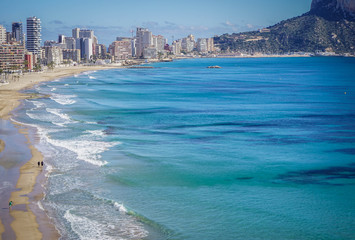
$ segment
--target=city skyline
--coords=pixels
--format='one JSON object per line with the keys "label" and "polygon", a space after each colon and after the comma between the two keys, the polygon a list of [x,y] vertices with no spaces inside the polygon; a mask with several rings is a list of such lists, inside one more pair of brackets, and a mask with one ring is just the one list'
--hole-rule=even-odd
{"label": "city skyline", "polygon": [[255,0],[246,1],[226,0],[217,2],[211,1],[190,1],[182,0],[168,3],[161,1],[135,1],[134,3],[108,0],[98,3],[90,0],[86,1],[79,0],[74,3],[64,0],[60,4],[43,1],[28,2],[21,0],[16,3],[16,15],[14,15],[13,7],[8,0],[0,10],[0,24],[5,26],[7,30],[11,27],[12,22],[21,22],[25,25],[27,17],[36,16],[42,20],[42,41],[49,40],[56,40],[59,33],[70,37],[72,29],[76,27],[95,30],[100,42],[107,45],[119,36],[131,36],[131,30],[135,31],[136,27],[146,27],[155,34],[159,34],[168,38],[168,42],[172,43],[172,36],[177,39],[193,34],[197,37],[210,37],[220,34],[254,30],[272,25],[282,20],[300,15],[308,11],[311,0],[292,1],[288,0],[273,0],[269,1]]}

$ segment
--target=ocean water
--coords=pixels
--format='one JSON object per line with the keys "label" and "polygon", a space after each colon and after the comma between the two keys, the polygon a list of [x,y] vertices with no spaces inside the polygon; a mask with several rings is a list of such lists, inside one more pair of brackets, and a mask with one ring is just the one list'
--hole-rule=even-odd
{"label": "ocean water", "polygon": [[[44,207],[55,222],[64,239],[211,239],[354,239],[355,231],[355,58],[256,58],[252,59],[190,59],[154,64],[155,69],[120,69],[90,72],[39,85],[30,91],[50,95],[50,98],[27,100],[13,118],[37,129],[36,146],[44,153],[48,179],[45,198],[39,205]],[[220,65],[222,69],[206,69],[212,65]]]}

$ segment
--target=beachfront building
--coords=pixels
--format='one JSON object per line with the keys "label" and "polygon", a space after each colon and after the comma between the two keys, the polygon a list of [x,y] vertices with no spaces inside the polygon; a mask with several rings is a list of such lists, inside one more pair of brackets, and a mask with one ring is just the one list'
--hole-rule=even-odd
{"label": "beachfront building", "polygon": [[11,44],[15,42],[16,42],[16,40],[13,36],[12,32],[6,32],[6,43]]}
{"label": "beachfront building", "polygon": [[157,49],[153,46],[149,47],[144,48],[143,53],[143,58],[148,59],[157,59],[158,57],[158,53]]}
{"label": "beachfront building", "polygon": [[136,40],[134,37],[131,41],[132,55],[132,57],[136,57]]}
{"label": "beachfront building", "polygon": [[115,61],[120,60],[124,60],[132,58],[132,46],[131,39],[129,38],[116,38],[121,40],[119,41],[114,41],[109,47],[109,53],[113,56]]}
{"label": "beachfront building", "polygon": [[207,51],[210,52],[210,53],[215,51],[214,44],[214,39],[212,38],[207,38]]}
{"label": "beachfront building", "polygon": [[166,43],[167,43],[166,38],[162,37],[164,36],[159,35],[155,36],[154,34],[152,37],[152,45],[156,48],[158,52],[162,52],[164,51],[164,47]]}
{"label": "beachfront building", "polygon": [[143,57],[143,52],[145,48],[152,46],[152,31],[151,33],[148,29],[142,28],[137,28],[136,31],[136,57],[140,58]]}
{"label": "beachfront building", "polygon": [[27,51],[25,54],[25,60],[24,65],[25,63],[25,68],[28,70],[32,70],[34,65],[33,66],[34,62],[34,58],[32,53]]}
{"label": "beachfront building", "polygon": [[52,62],[56,65],[58,65],[62,63],[63,61],[63,55],[62,50],[60,47],[56,46],[45,46],[45,55],[46,63],[47,65],[51,63]]}
{"label": "beachfront building", "polygon": [[6,71],[13,71],[18,70],[22,68],[24,63],[24,59],[25,49],[23,45],[17,43],[15,44],[4,44],[0,45],[0,69]]}
{"label": "beachfront building", "polygon": [[87,61],[91,60],[92,59],[94,54],[95,54],[96,46],[98,43],[97,37],[94,34],[94,30],[76,28],[72,30],[72,36],[75,40],[76,49],[80,49],[81,54],[81,58],[86,60]]}
{"label": "beachfront building", "polygon": [[71,60],[75,62],[80,62],[81,58],[80,49],[63,49],[62,51],[63,57],[63,61],[66,60]]}
{"label": "beachfront building", "polygon": [[181,44],[182,50],[188,53],[193,51],[195,47],[195,40],[193,35],[191,34],[187,37],[182,39]]}
{"label": "beachfront building", "polygon": [[72,37],[65,37],[64,42],[65,40],[65,45],[66,45],[65,49],[76,49],[76,39]]}
{"label": "beachfront building", "polygon": [[6,43],[6,28],[2,25],[0,25],[0,44],[5,43]]}
{"label": "beachfront building", "polygon": [[41,41],[41,22],[39,18],[35,17],[30,17],[28,18],[27,19],[27,39],[26,46],[27,50],[31,52],[36,55],[40,54],[41,52],[41,45],[40,47]]}
{"label": "beachfront building", "polygon": [[[93,30],[85,29],[79,29],[79,38],[89,38],[94,39],[94,32]],[[78,29],[77,27],[76,29]]]}
{"label": "beachfront building", "polygon": [[182,48],[181,45],[181,40],[175,40],[177,41],[173,41],[172,46],[172,50],[171,50],[174,55],[180,55],[181,53]]}
{"label": "beachfront building", "polygon": [[103,44],[96,44],[95,47],[94,55],[98,58],[101,59],[105,59],[107,54],[107,50],[105,45]]}
{"label": "beachfront building", "polygon": [[66,43],[65,40],[65,36],[63,34],[59,34],[61,35],[58,35],[58,43],[66,44],[64,43]]}
{"label": "beachfront building", "polygon": [[92,59],[93,55],[93,39],[91,38],[80,38],[81,52],[81,58],[87,61],[90,61]]}
{"label": "beachfront building", "polygon": [[24,40],[23,27],[22,22],[13,22],[12,25],[12,37],[13,37],[15,41],[20,42],[22,44],[24,44]]}
{"label": "beachfront building", "polygon": [[72,37],[75,38],[81,38],[79,36],[80,28],[74,28],[72,31]]}
{"label": "beachfront building", "polygon": [[207,45],[207,40],[204,38],[198,38],[196,46],[198,51],[198,52],[202,53],[206,53],[208,52]]}

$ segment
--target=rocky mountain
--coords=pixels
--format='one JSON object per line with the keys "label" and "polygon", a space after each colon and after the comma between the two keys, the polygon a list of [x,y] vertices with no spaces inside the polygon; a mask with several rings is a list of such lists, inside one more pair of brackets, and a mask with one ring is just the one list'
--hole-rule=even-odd
{"label": "rocky mountain", "polygon": [[301,16],[283,21],[273,26],[257,31],[241,33],[225,34],[214,38],[216,44],[223,51],[239,52],[249,54],[259,53],[270,54],[284,54],[294,52],[334,52],[338,54],[344,54],[346,53],[355,54],[355,0],[313,0],[310,11]]}
{"label": "rocky mountain", "polygon": [[328,20],[334,20],[338,21],[344,19],[355,21],[355,0],[313,0],[311,5],[311,9],[309,13],[310,14],[316,15],[324,18]]}

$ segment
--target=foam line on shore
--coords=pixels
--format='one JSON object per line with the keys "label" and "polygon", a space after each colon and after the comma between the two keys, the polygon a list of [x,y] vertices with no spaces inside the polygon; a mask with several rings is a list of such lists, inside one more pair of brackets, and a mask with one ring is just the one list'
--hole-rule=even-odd
{"label": "foam line on shore", "polygon": [[[47,215],[42,211],[42,213],[35,212],[42,215],[38,216],[34,214],[30,206],[31,203],[28,196],[32,192],[37,181],[37,177],[40,172],[40,168],[37,167],[37,161],[43,158],[42,154],[37,150],[29,140],[27,130],[20,132],[25,135],[28,140],[28,147],[30,148],[32,156],[30,160],[20,168],[20,176],[18,180],[16,188],[20,189],[11,193],[11,199],[15,205],[11,211],[11,215],[14,219],[11,225],[18,239],[41,239],[44,234],[39,230],[38,217],[42,218]],[[72,67],[58,68],[52,71],[37,73],[28,73],[21,75],[19,80],[15,81],[9,81],[8,84],[0,86],[0,118],[5,119],[11,119],[11,111],[12,111],[19,106],[21,100],[29,98],[31,97],[26,94],[18,92],[27,88],[32,88],[33,86],[42,82],[53,81],[62,78],[89,71],[93,71],[106,69],[119,68],[118,66],[80,66],[78,67]],[[2,233],[6,230],[0,221],[0,238]],[[0,141],[0,151],[1,150],[3,141]],[[53,238],[57,238],[60,236],[56,236]],[[15,124],[15,121],[10,120]]]}

